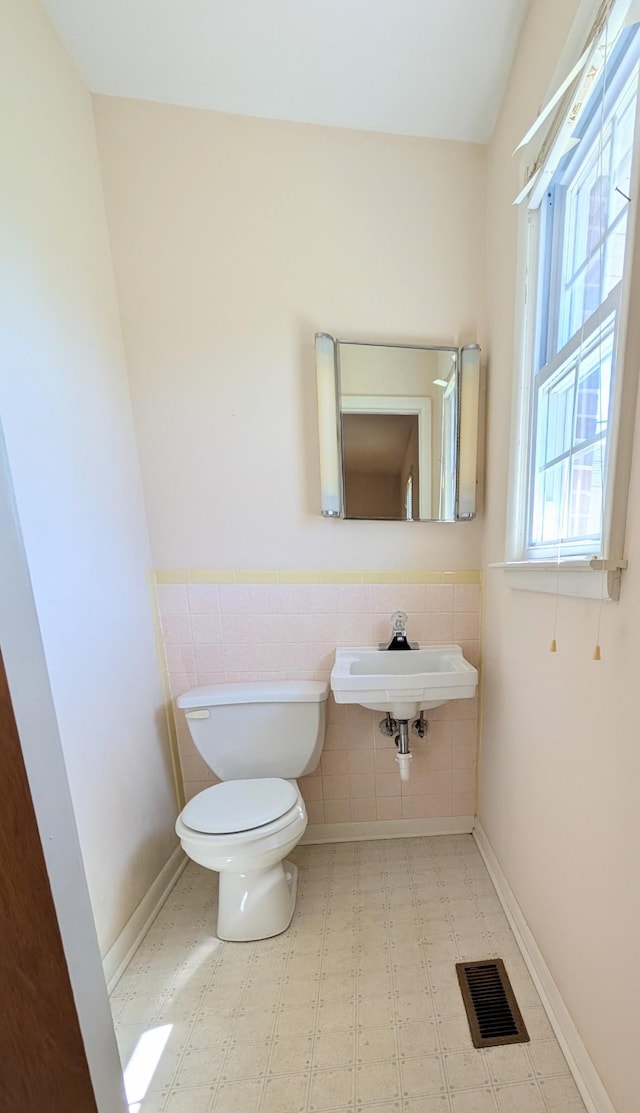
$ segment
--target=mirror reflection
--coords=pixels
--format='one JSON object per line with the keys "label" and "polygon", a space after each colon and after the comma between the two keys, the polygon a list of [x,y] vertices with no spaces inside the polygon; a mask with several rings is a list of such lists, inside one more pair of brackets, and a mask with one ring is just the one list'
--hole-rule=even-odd
{"label": "mirror reflection", "polygon": [[458,355],[457,349],[375,344],[337,340],[338,400],[341,439],[344,513],[345,518],[408,520],[455,520],[456,480]]}

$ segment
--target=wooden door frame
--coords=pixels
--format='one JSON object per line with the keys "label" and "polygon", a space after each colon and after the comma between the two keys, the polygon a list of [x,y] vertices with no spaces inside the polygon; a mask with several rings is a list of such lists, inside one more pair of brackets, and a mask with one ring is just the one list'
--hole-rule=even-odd
{"label": "wooden door frame", "polygon": [[3,1062],[0,1110],[45,1109],[51,1113],[63,1113],[71,1109],[98,1113],[40,839],[3,661],[0,653],[0,886],[0,1044]]}

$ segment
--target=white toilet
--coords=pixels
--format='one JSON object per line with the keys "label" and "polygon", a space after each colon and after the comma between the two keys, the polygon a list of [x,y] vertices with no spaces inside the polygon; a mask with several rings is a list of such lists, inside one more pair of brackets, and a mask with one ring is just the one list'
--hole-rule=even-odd
{"label": "white toilet", "polygon": [[177,698],[177,705],[185,712],[193,742],[207,764],[223,783],[207,788],[188,802],[176,822],[176,831],[186,854],[197,863],[220,873],[217,935],[223,940],[248,941],[270,937],[285,931],[292,918],[296,901],[297,867],[284,859],[300,840],[307,826],[306,808],[295,779],[312,771],[318,766],[324,740],[328,685],[314,680],[223,684],[193,689]]}

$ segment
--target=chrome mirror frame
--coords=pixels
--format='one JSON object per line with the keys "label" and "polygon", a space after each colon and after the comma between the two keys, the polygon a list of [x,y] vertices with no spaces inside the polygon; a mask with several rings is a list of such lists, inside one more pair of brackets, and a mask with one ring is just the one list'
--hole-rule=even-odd
{"label": "chrome mirror frame", "polygon": [[456,521],[467,521],[475,518],[478,507],[478,492],[481,396],[481,350],[478,344],[471,344],[462,347],[460,351],[459,368],[458,444],[456,466]]}

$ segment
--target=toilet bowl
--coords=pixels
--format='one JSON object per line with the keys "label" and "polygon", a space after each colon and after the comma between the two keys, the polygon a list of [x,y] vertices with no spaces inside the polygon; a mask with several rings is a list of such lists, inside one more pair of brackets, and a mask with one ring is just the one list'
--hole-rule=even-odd
{"label": "toilet bowl", "polygon": [[220,874],[217,933],[222,940],[251,941],[278,935],[289,927],[295,908],[298,868],[285,858],[300,840],[307,826],[307,811],[295,778],[316,769],[324,740],[325,706],[329,686],[318,682],[267,682],[253,685],[219,685],[192,690],[177,699],[178,706],[184,710],[194,742],[212,770],[227,779],[199,793],[188,802],[175,823],[182,847],[193,861]]}
{"label": "toilet bowl", "polygon": [[295,908],[297,881],[297,867],[286,860],[286,855],[297,845],[307,826],[307,814],[303,799],[296,785],[287,780],[275,779],[227,781],[203,791],[185,807],[176,824],[176,830],[184,850],[196,863],[220,873],[217,933],[220,939],[235,941],[257,940],[279,934],[289,926]]}

